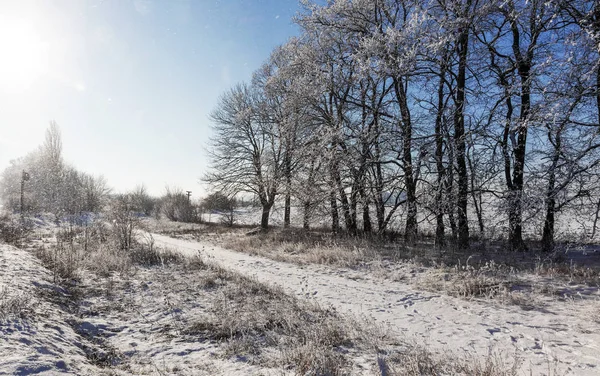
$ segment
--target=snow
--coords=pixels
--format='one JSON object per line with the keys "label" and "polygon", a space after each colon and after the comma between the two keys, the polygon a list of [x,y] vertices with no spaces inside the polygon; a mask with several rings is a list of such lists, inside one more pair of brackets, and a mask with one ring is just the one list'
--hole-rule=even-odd
{"label": "snow", "polygon": [[590,320],[590,303],[594,299],[584,299],[567,301],[547,300],[542,309],[525,311],[519,307],[455,298],[442,294],[429,293],[417,290],[409,283],[391,281],[360,271],[316,265],[300,266],[234,252],[206,243],[184,240],[153,234],[156,244],[191,256],[200,255],[243,274],[255,277],[258,281],[282,286],[285,290],[298,296],[310,296],[321,304],[330,305],[346,313],[373,318],[380,323],[389,323],[400,337],[424,345],[431,350],[440,354],[449,352],[466,357],[473,353],[483,357],[491,352],[509,361],[516,356],[522,359],[520,374],[546,374],[549,369],[572,375],[596,375],[600,373],[600,324]]}
{"label": "snow", "polygon": [[75,307],[66,290],[52,283],[52,275],[35,256],[26,251],[7,245],[0,245],[0,375],[53,375],[57,374],[88,375],[264,375],[284,375],[281,369],[275,371],[241,362],[215,356],[219,351],[219,344],[181,338],[178,327],[174,327],[173,312],[178,311],[172,307],[197,307],[189,313],[190,318],[197,318],[203,303],[195,289],[189,290],[187,295],[173,283],[178,278],[154,269],[140,269],[125,278],[114,276],[108,279],[98,277],[90,273],[82,273],[81,288],[98,292],[86,297]]}
{"label": "snow", "polygon": [[[144,268],[137,269],[127,276],[114,275],[107,279],[83,272],[80,288],[89,292],[74,307],[68,291],[52,283],[52,274],[29,252],[5,245],[0,246],[0,375],[61,374],[212,375],[283,374],[282,369],[265,369],[246,362],[221,357],[219,343],[190,339],[181,335],[181,328],[195,317],[201,317],[205,304],[194,280],[189,275]],[[424,346],[435,353],[470,359],[475,355],[481,359],[492,353],[509,364],[517,357],[521,360],[520,375],[541,374],[596,375],[600,373],[600,323],[592,318],[593,310],[599,310],[597,291],[571,300],[547,299],[540,308],[526,311],[519,307],[486,301],[467,300],[419,290],[408,280],[393,281],[369,272],[319,265],[298,265],[280,262],[227,250],[207,243],[184,240],[153,234],[156,245],[178,251],[187,256],[197,255],[262,282],[281,286],[291,294],[313,300],[324,306],[332,306],[344,314],[368,318],[391,328],[390,334],[406,342]],[[103,369],[103,363],[109,362],[112,367]]]}
{"label": "snow", "polygon": [[74,318],[64,310],[58,302],[64,299],[67,294],[65,290],[51,283],[52,277],[49,271],[42,266],[39,260],[27,252],[8,245],[0,245],[0,307],[0,311],[12,311],[7,314],[0,314],[0,375],[54,374],[58,371],[64,374],[103,374],[103,372],[89,362],[83,349],[90,345],[66,322]]}
{"label": "snow", "polygon": [[246,363],[219,357],[220,347],[218,343],[190,337],[183,334],[185,327],[203,315],[207,302],[196,278],[199,274],[171,269],[149,268],[141,268],[125,278],[114,276],[107,281],[99,277],[89,275],[82,283],[89,287],[103,286],[97,293],[83,300],[81,313],[83,320],[80,325],[82,330],[94,336],[104,338],[118,356],[127,359],[125,365],[130,373],[142,375],[162,375],[166,374],[185,375],[251,375],[255,374],[268,375],[281,374],[281,370],[273,371]]}

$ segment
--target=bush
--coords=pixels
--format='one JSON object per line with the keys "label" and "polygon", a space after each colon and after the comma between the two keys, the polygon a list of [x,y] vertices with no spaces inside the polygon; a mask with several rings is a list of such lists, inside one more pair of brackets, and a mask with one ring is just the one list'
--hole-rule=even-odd
{"label": "bush", "polygon": [[20,244],[21,240],[27,236],[31,230],[31,226],[26,223],[21,221],[14,217],[7,214],[0,216],[0,240],[6,243],[16,245]]}
{"label": "bush", "polygon": [[145,186],[141,185],[136,188],[133,193],[131,193],[133,201],[137,210],[147,216],[151,215],[155,212],[157,204],[157,199],[149,195],[146,190]]}
{"label": "bush", "polygon": [[177,188],[172,190],[167,187],[165,195],[161,199],[160,206],[161,210],[161,214],[165,215],[169,220],[181,222],[193,222],[197,221],[194,208],[186,194],[182,190]]}
{"label": "bush", "polygon": [[113,228],[113,233],[119,245],[121,250],[130,250],[135,240],[135,230],[138,228],[140,220],[136,212],[136,208],[134,204],[134,195],[126,194],[124,195],[120,195],[115,198],[111,206],[109,217],[111,220]]}

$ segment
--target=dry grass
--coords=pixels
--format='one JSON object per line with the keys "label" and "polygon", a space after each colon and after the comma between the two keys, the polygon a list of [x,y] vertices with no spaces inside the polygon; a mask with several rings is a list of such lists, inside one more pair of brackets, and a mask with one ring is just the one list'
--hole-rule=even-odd
{"label": "dry grass", "polygon": [[557,261],[550,259],[537,259],[534,266],[533,271],[534,274],[539,276],[551,278],[558,278],[566,280],[570,283],[577,283],[591,285],[600,286],[600,270],[597,268],[579,265],[571,262]]}
{"label": "dry grass", "polygon": [[12,291],[5,287],[0,287],[0,323],[3,322],[20,319],[26,319],[33,311],[31,304],[31,299],[23,293]]}
{"label": "dry grass", "polygon": [[147,230],[178,238],[217,243],[225,248],[273,259],[277,261],[289,262],[302,265],[309,264],[318,264],[333,265],[345,267],[355,267],[387,257],[393,257],[394,250],[390,249],[390,245],[375,238],[369,239],[365,238],[344,236],[333,236],[329,233],[316,231],[305,231],[297,229],[289,229],[273,228],[267,232],[256,231],[254,226],[239,225],[231,227],[212,223],[196,224],[148,220],[143,224]]}
{"label": "dry grass", "polygon": [[401,352],[395,353],[386,358],[380,358],[380,368],[383,368],[382,375],[414,376],[431,375],[453,375],[486,376],[514,376],[518,375],[521,362],[516,354],[510,357],[504,357],[494,352],[490,352],[487,357],[481,358],[470,356],[466,358],[457,358],[449,353],[439,356],[434,355],[425,348],[421,346],[416,345]]}
{"label": "dry grass", "polygon": [[410,247],[389,237],[353,237],[342,235],[335,235],[325,232],[275,228],[266,233],[254,232],[248,236],[247,227],[229,228],[212,224],[195,225],[172,223],[154,223],[152,229],[174,237],[213,242],[226,248],[279,261],[303,265],[310,264],[321,264],[358,269],[382,279],[415,283],[417,287],[432,291],[442,291],[452,296],[468,299],[492,299],[503,304],[516,305],[526,310],[542,308],[547,298],[567,299],[600,287],[600,268],[566,262],[564,254],[509,253],[500,243],[476,242],[470,251],[449,250],[441,251],[434,249],[432,244],[426,242]]}
{"label": "dry grass", "polygon": [[424,238],[417,245],[407,246],[396,234],[381,236],[351,236],[343,234],[334,235],[326,231],[306,231],[302,229],[271,228],[268,233],[248,231],[252,226],[236,226],[232,228],[213,223],[193,224],[165,221],[148,220],[143,224],[147,230],[178,238],[213,242],[230,249],[271,258],[276,260],[301,264],[316,263],[350,267],[367,263],[377,263],[383,260],[394,262],[409,262],[428,267],[459,267],[470,264],[474,268],[484,267],[491,263],[516,271],[569,279],[569,281],[600,283],[600,265],[587,265],[585,258],[575,263],[567,260],[564,251],[548,254],[533,252],[509,252],[502,242],[474,241],[470,250],[461,250],[450,248],[443,250],[435,249],[430,238]]}
{"label": "dry grass", "polygon": [[[157,321],[147,323],[153,328],[159,328],[164,341],[214,342],[219,344],[222,357],[263,367],[275,367],[303,375],[383,374],[388,375],[428,375],[455,374],[501,376],[515,375],[511,367],[491,355],[483,359],[457,359],[451,354],[435,354],[420,346],[404,344],[384,328],[340,314],[333,309],[321,307],[312,301],[302,300],[286,294],[279,288],[266,285],[198,258],[184,259],[171,252],[157,249],[149,238],[127,251],[121,250],[111,238],[108,229],[99,224],[97,228],[79,229],[58,235],[53,243],[36,240],[36,253],[60,279],[69,279],[69,286],[94,274],[95,284],[77,286],[77,301],[93,296],[96,302],[93,306],[84,305],[86,310],[78,313],[79,317],[103,315],[117,317],[121,320],[142,321],[156,313]],[[272,255],[284,253],[302,263],[321,263],[356,266],[376,257],[365,245],[357,242],[355,251],[346,251],[352,239],[332,240],[315,236],[304,239],[302,234],[291,236],[287,232],[248,237],[238,237],[237,241],[249,249],[275,248]],[[87,357],[107,369],[129,367],[127,353],[103,341]],[[26,312],[28,307],[19,300],[0,300],[0,315],[3,309],[10,314]],[[458,291],[462,294],[487,294],[471,285]],[[157,295],[148,295],[150,282],[153,290],[160,289]],[[125,327],[124,322],[118,322],[113,327]],[[142,282],[136,285],[138,276]]]}
{"label": "dry grass", "polygon": [[135,241],[130,249],[122,249],[110,228],[102,222],[96,222],[87,227],[71,225],[55,229],[53,237],[30,242],[30,247],[47,268],[53,271],[55,283],[58,279],[69,280],[77,280],[82,270],[89,270],[102,276],[107,277],[115,273],[125,275],[134,272],[134,267],[162,265],[181,262],[183,258],[180,254],[154,247],[153,239],[146,239],[142,241]]}
{"label": "dry grass", "polygon": [[[118,278],[112,285],[102,287],[113,291],[109,295],[101,294],[101,309],[96,305],[88,308],[97,315],[99,311],[110,316],[110,309],[118,312],[117,316],[133,319],[160,317],[159,321],[148,322],[151,328],[160,328],[161,337],[154,337],[153,341],[172,343],[218,343],[220,350],[217,354],[221,358],[265,368],[286,370],[298,375],[345,375],[368,374],[403,375],[437,375],[448,374],[505,376],[514,375],[512,363],[494,355],[482,358],[457,358],[452,354],[434,354],[424,347],[405,343],[397,338],[389,328],[379,327],[370,322],[339,314],[334,309],[321,307],[313,302],[287,295],[278,287],[269,286],[196,257],[160,268],[142,268],[137,276],[145,282],[138,286]],[[129,325],[119,322],[115,326],[123,327]],[[116,302],[127,302],[125,307]]]}
{"label": "dry grass", "polygon": [[228,236],[232,234],[240,235],[245,233],[256,226],[240,225],[227,226],[222,224],[206,222],[207,223],[195,223],[177,222],[164,219],[159,220],[147,218],[142,220],[141,226],[147,231],[175,237],[187,237],[199,240],[206,240],[221,236]]}
{"label": "dry grass", "polygon": [[515,278],[513,272],[492,262],[476,267],[468,264],[464,265],[457,265],[453,267],[441,266],[428,273],[417,283],[430,290],[444,291],[450,295],[463,298],[487,298],[489,299],[504,296],[508,293],[515,282]]}
{"label": "dry grass", "polygon": [[[241,359],[256,365],[296,370],[296,374],[347,374],[352,367],[348,348],[367,352],[367,332],[360,341],[355,324],[330,309],[323,309],[310,302],[303,302],[284,293],[281,289],[264,285],[254,280],[205,262],[199,258],[184,259],[176,253],[156,248],[151,238],[143,240],[129,250],[122,250],[103,224],[99,223],[92,228],[85,229],[74,227],[57,231],[51,241],[37,240],[32,248],[45,265],[54,272],[56,282],[67,284],[78,300],[91,296],[100,296],[107,301],[95,312],[126,312],[134,300],[129,300],[126,306],[121,306],[123,292],[131,288],[121,284],[136,276],[136,270],[146,270],[146,275],[156,268],[156,277],[162,276],[170,288],[164,291],[164,296],[175,294],[182,295],[184,291],[168,291],[175,286],[173,280],[188,284],[192,280],[196,288],[202,289],[210,304],[202,315],[195,314],[185,319],[178,313],[166,327],[166,333],[193,341],[204,340],[215,341],[221,344],[223,357]],[[119,352],[102,339],[102,346],[95,347],[87,356],[95,364],[104,367],[120,366],[127,361],[120,355],[116,364],[111,354]],[[91,272],[102,285],[83,286],[80,282]],[[18,304],[6,301],[7,312],[13,312]],[[181,308],[173,306],[164,308],[173,313]],[[176,328],[175,332],[167,328]]]}
{"label": "dry grass", "polygon": [[250,236],[241,235],[225,237],[221,243],[225,248],[273,259],[279,261],[290,262],[298,264],[322,264],[346,267],[357,267],[381,258],[382,254],[376,251],[374,246],[367,241],[362,241],[358,239],[342,238],[335,238],[326,234],[312,233],[306,233],[301,231],[285,230],[274,230],[267,233],[260,233]]}
{"label": "dry grass", "polygon": [[13,215],[4,214],[0,214],[0,242],[4,242],[8,244],[19,246],[26,236],[31,233],[31,226],[29,223],[21,221],[21,219]]}
{"label": "dry grass", "polygon": [[224,356],[244,359],[250,363],[270,367],[292,368],[300,375],[316,374],[329,375],[346,374],[352,366],[349,351],[374,351],[369,339],[370,335],[348,317],[344,317],[331,309],[324,309],[314,303],[297,299],[284,293],[280,288],[264,285],[253,279],[223,269],[217,266],[204,264],[203,287],[212,291],[211,306],[206,314],[190,323],[184,331],[186,335],[219,341],[224,344]]}
{"label": "dry grass", "polygon": [[436,292],[443,292],[451,296],[469,300],[474,299],[494,300],[503,304],[518,306],[525,310],[542,309],[546,303],[540,299],[540,294],[554,295],[557,291],[553,288],[525,280],[513,269],[490,262],[476,267],[468,265],[449,267],[441,267],[430,269],[417,278],[416,286],[425,290]]}

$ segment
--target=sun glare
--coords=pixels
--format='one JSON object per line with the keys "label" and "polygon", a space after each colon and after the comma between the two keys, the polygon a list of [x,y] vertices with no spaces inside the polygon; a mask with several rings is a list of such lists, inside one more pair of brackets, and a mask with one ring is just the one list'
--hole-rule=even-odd
{"label": "sun glare", "polygon": [[25,90],[29,88],[40,78],[47,74],[49,62],[49,45],[38,32],[33,24],[27,20],[12,20],[0,19],[0,88],[10,91],[21,90]]}

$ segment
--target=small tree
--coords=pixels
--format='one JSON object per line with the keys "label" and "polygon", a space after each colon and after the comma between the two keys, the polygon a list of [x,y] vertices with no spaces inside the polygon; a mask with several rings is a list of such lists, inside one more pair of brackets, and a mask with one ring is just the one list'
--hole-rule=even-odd
{"label": "small tree", "polygon": [[83,204],[83,210],[89,212],[97,212],[101,211],[106,203],[109,192],[110,194],[110,189],[107,184],[106,180],[102,175],[98,176],[93,176],[86,173],[80,173],[81,184],[83,188],[84,203]]}
{"label": "small tree", "polygon": [[189,222],[193,222],[195,218],[194,209],[189,198],[187,196],[180,188],[174,188],[166,187],[166,194],[161,198],[160,203],[161,212],[169,219],[173,221]]}
{"label": "small tree", "polygon": [[146,187],[143,185],[139,185],[132,194],[136,206],[140,212],[149,217],[153,212],[155,208],[157,200],[150,196],[147,191]]}
{"label": "small tree", "polygon": [[112,203],[109,214],[112,223],[114,234],[118,242],[121,249],[126,251],[130,250],[134,242],[135,231],[139,225],[139,219],[136,213],[137,209],[134,203],[134,194],[122,194],[115,197]]}

